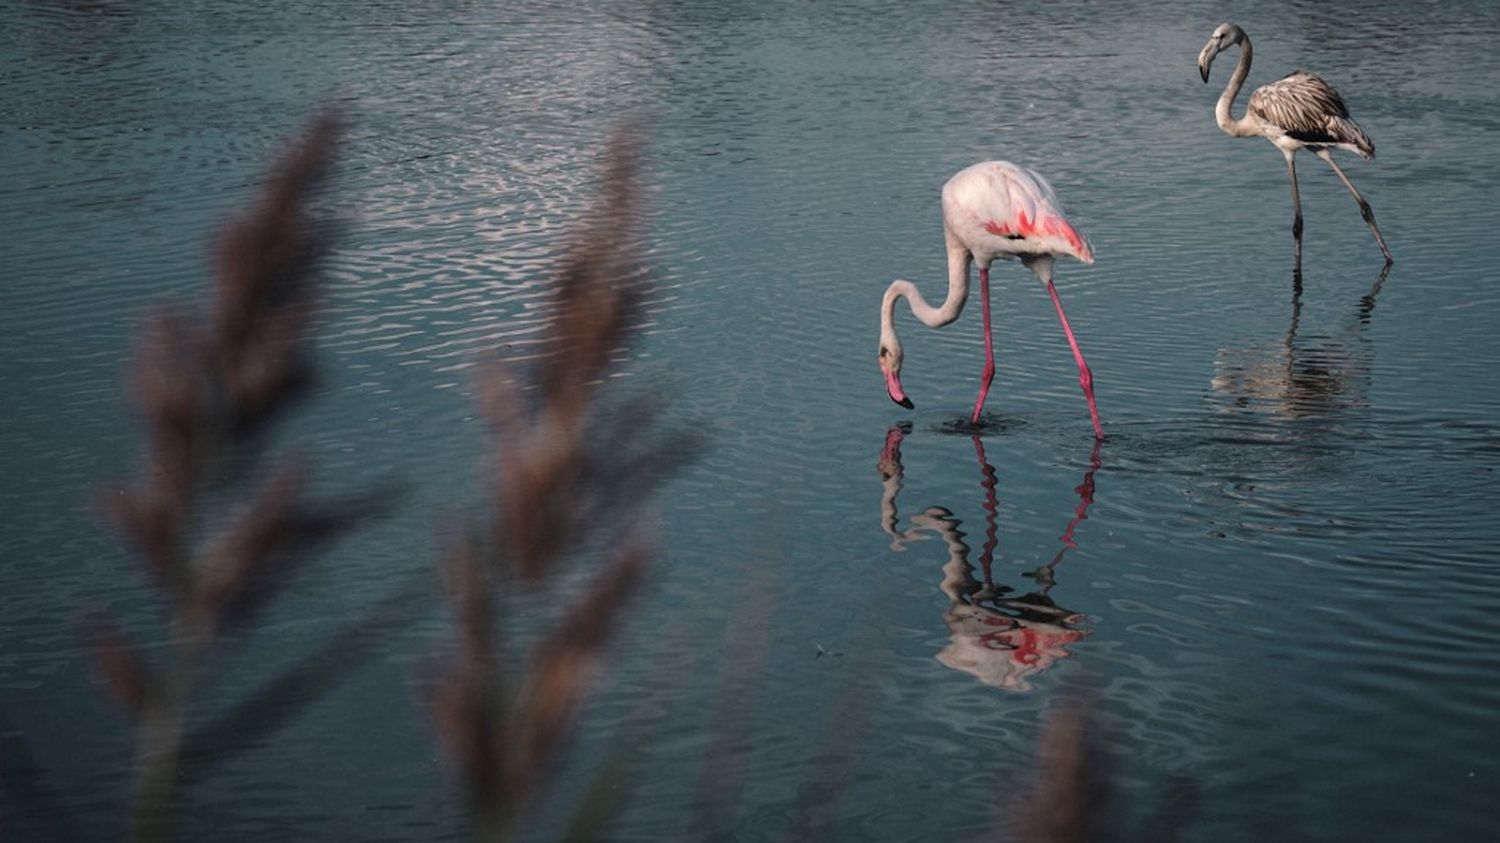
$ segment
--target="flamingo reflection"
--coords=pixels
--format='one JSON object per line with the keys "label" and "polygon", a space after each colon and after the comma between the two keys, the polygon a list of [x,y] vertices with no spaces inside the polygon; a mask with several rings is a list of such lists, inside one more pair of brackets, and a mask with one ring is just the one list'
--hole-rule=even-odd
{"label": "flamingo reflection", "polygon": [[1229,399],[1228,410],[1257,410],[1288,419],[1327,416],[1366,404],[1372,360],[1368,340],[1360,331],[1370,322],[1376,299],[1390,271],[1389,265],[1384,268],[1356,310],[1356,323],[1346,328],[1343,336],[1300,337],[1299,330],[1302,308],[1302,282],[1300,274],[1294,274],[1289,328],[1279,342],[1262,347],[1218,349],[1211,389]]}
{"label": "flamingo reflection", "polygon": [[888,432],[878,466],[882,476],[881,523],[895,550],[905,550],[908,543],[935,537],[942,541],[948,554],[940,587],[950,602],[943,615],[950,632],[950,642],[935,656],[941,664],[970,674],[986,684],[1009,691],[1031,691],[1030,679],[1071,654],[1066,647],[1088,635],[1081,614],[1058,605],[1050,594],[1055,584],[1055,571],[1070,550],[1076,548],[1074,529],[1086,516],[1094,496],[1094,475],[1101,466],[1100,443],[1096,440],[1081,484],[1074,489],[1080,499],[1060,538],[1061,546],[1047,563],[1024,575],[1034,580],[1034,587],[1024,594],[993,580],[994,551],[998,543],[998,484],[996,471],[987,459],[981,438],[972,438],[984,489],[985,539],[979,555],[978,579],[959,519],[947,507],[931,506],[910,517],[907,529],[900,529],[897,501],[905,477],[900,448],[908,429],[895,426]]}

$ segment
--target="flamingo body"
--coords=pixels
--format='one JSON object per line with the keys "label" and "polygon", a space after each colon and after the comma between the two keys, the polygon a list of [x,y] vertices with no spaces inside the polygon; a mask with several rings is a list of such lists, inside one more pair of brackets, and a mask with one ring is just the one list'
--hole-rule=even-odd
{"label": "flamingo body", "polygon": [[915,317],[928,327],[941,327],[957,320],[967,299],[970,263],[978,263],[983,313],[986,360],[971,420],[977,425],[994,371],[990,313],[988,269],[993,261],[1019,259],[1043,281],[1057,311],[1080,372],[1080,383],[1087,399],[1096,437],[1102,438],[1090,372],[1065,315],[1052,280],[1052,269],[1056,256],[1065,255],[1092,264],[1093,250],[1085,237],[1067,220],[1049,183],[1034,171],[1005,161],[989,161],[970,166],[951,177],[943,187],[941,199],[949,274],[948,293],[941,306],[933,307],[924,300],[912,282],[898,279],[889,286],[882,300],[879,363],[884,374],[889,398],[904,407],[913,407],[899,380],[904,355],[894,327],[895,300],[905,297]]}
{"label": "flamingo body", "polygon": [[1230,110],[1249,72],[1253,54],[1250,40],[1241,27],[1227,22],[1216,28],[1197,60],[1201,77],[1206,84],[1214,57],[1236,44],[1241,48],[1239,61],[1215,107],[1216,122],[1225,133],[1239,137],[1264,136],[1282,152],[1288,169],[1294,209],[1293,233],[1295,262],[1300,272],[1303,222],[1295,165],[1295,153],[1307,148],[1329,165],[1353,196],[1388,265],[1394,261],[1375,221],[1372,208],[1329,154],[1332,149],[1350,150],[1368,161],[1374,157],[1375,144],[1353,118],[1339,93],[1322,78],[1301,69],[1255,90],[1250,96],[1244,117],[1234,119]]}
{"label": "flamingo body", "polygon": [[983,268],[996,259],[1037,258],[1066,254],[1088,263],[1094,262],[1090,245],[1065,218],[1053,189],[1043,177],[1028,169],[1005,161],[989,161],[970,166],[949,179],[941,192],[945,228],[956,238]]}
{"label": "flamingo body", "polygon": [[1341,148],[1355,153],[1365,160],[1372,160],[1375,153],[1374,143],[1349,113],[1348,109],[1338,92],[1323,79],[1306,71],[1297,70],[1279,80],[1257,88],[1248,99],[1247,114],[1258,123],[1259,133],[1283,150]]}

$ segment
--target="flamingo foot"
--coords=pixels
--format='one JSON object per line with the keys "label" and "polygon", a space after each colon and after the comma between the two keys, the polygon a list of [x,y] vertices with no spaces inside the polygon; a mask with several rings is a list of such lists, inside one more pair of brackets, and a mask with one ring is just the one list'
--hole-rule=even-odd
{"label": "flamingo foot", "polygon": [[1097,440],[1104,440],[1104,436],[1093,391],[1091,374],[1086,371],[1080,378],[1080,384],[1083,389],[1088,405],[1092,424]]}
{"label": "flamingo foot", "polygon": [[981,376],[981,386],[971,416],[971,424],[978,427],[989,388],[992,382],[995,371],[992,355],[987,361]]}

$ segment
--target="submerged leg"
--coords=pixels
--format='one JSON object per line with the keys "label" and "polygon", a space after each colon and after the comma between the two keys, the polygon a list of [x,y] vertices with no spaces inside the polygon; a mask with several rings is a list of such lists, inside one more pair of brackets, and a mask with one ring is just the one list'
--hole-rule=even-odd
{"label": "submerged leg", "polygon": [[984,508],[985,512],[985,542],[980,553],[980,563],[982,582],[980,589],[972,595],[974,600],[989,600],[999,595],[993,579],[993,565],[995,553],[998,543],[998,480],[995,468],[988,462],[981,437],[976,434],[972,439],[982,476],[981,485],[985,492]]}
{"label": "submerged leg", "polygon": [[979,270],[980,287],[986,360],[981,376],[980,387],[971,419],[972,424],[977,425],[995,370],[991,326],[990,293],[989,287],[988,266],[981,266]]}
{"label": "submerged leg", "polygon": [[1296,174],[1294,157],[1295,151],[1283,152],[1289,173],[1294,217],[1292,228],[1294,240],[1294,258],[1296,270],[1300,273],[1302,252],[1302,242],[1303,220],[1300,204],[1299,188]]}
{"label": "submerged leg", "polygon": [[1047,291],[1054,305],[1079,370],[1079,381],[1086,398],[1097,440],[1104,438],[1092,385],[1092,375],[1065,314],[1063,307],[1052,280],[1048,278],[1046,282]]}
{"label": "submerged leg", "polygon": [[1325,149],[1316,151],[1317,155],[1325,161],[1333,170],[1353,196],[1359,206],[1363,218],[1372,231],[1388,265],[1393,263],[1393,258],[1377,226],[1372,209],[1368,203],[1336,163],[1329,152]]}

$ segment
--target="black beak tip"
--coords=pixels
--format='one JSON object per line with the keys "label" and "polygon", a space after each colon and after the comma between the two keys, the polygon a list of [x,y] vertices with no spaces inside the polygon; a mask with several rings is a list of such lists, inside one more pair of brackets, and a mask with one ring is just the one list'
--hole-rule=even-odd
{"label": "black beak tip", "polygon": [[1200,66],[1200,75],[1204,83],[1207,83],[1209,79],[1209,74],[1207,69]]}
{"label": "black beak tip", "polygon": [[893,402],[906,409],[914,409],[914,405],[909,397],[904,397],[899,400],[892,398]]}

